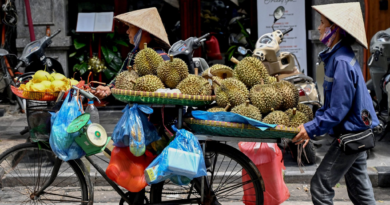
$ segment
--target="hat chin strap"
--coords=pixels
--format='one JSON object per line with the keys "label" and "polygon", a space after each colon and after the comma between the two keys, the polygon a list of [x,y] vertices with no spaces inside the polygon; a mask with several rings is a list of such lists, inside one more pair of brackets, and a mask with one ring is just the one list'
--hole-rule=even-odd
{"label": "hat chin strap", "polygon": [[142,29],[139,29],[139,30],[134,37],[134,40],[133,38],[134,44],[135,46],[133,50],[137,50],[139,47],[140,42],[142,37]]}

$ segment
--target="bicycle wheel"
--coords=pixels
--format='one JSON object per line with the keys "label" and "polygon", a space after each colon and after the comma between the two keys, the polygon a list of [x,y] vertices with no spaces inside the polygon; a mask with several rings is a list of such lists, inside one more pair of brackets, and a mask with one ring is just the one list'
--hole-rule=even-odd
{"label": "bicycle wheel", "polygon": [[59,203],[82,204],[87,204],[88,200],[88,191],[86,181],[80,167],[82,162],[80,160],[74,161],[62,162],[56,178],[42,193],[39,197],[35,194],[44,186],[51,176],[54,166],[53,162],[56,157],[50,148],[33,143],[26,143],[12,147],[0,155],[0,204],[55,204]]}
{"label": "bicycle wheel", "polygon": [[[225,204],[225,203],[263,205],[263,199],[262,178],[256,167],[251,160],[238,150],[230,146],[216,142],[208,142],[206,145],[206,153],[205,157],[208,174],[205,178],[204,187],[204,204]],[[150,197],[151,203],[168,202],[184,204],[200,204],[201,194],[201,178],[192,180],[189,185],[180,186],[175,184],[170,180],[165,181],[151,186]]]}

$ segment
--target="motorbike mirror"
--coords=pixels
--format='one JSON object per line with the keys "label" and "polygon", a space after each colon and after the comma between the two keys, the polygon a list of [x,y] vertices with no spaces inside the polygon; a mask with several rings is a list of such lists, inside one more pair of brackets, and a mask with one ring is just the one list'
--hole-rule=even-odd
{"label": "motorbike mirror", "polygon": [[10,53],[8,51],[4,49],[0,49],[0,57],[2,57],[7,55]]}
{"label": "motorbike mirror", "polygon": [[237,48],[237,50],[240,54],[245,55],[247,54],[247,51],[244,47],[240,46]]}
{"label": "motorbike mirror", "polygon": [[276,22],[278,20],[284,15],[285,9],[283,6],[280,6],[276,8],[274,12],[274,22]]}

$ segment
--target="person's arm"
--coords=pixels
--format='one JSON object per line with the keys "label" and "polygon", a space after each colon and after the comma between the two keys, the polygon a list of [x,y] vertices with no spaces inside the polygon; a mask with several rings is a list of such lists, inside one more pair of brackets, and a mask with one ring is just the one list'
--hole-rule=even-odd
{"label": "person's arm", "polygon": [[348,63],[344,61],[338,61],[335,66],[336,66],[332,88],[331,92],[330,107],[325,110],[322,115],[316,115],[314,119],[309,122],[304,124],[304,128],[311,139],[315,138],[315,136],[319,136],[327,132],[342,121],[348,113],[351,108],[353,101],[354,96],[356,91],[355,84],[356,79],[352,69]]}

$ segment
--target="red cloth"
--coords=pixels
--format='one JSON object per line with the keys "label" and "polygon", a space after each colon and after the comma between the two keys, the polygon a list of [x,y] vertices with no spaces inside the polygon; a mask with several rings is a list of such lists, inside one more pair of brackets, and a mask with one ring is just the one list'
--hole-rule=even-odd
{"label": "red cloth", "polygon": [[[278,205],[282,203],[290,197],[289,191],[283,179],[282,169],[285,169],[284,164],[282,160],[282,152],[276,144],[271,144],[273,145],[269,147],[267,143],[245,142],[239,142],[239,149],[253,161],[260,172],[262,176],[264,183],[265,187],[264,198],[264,205]],[[255,191],[253,187],[252,183],[244,185],[244,192],[243,201],[246,205],[250,205],[255,204]],[[247,174],[245,170],[242,170],[242,182],[250,181],[250,178]]]}
{"label": "red cloth", "polygon": [[130,152],[129,147],[122,147],[124,148],[115,147],[111,153],[111,159],[106,171],[107,176],[119,185],[131,192],[138,192],[145,188],[147,185],[144,175],[144,171],[147,167],[153,160],[156,156],[152,155],[147,149],[145,155],[139,156],[141,157],[136,157]]}

